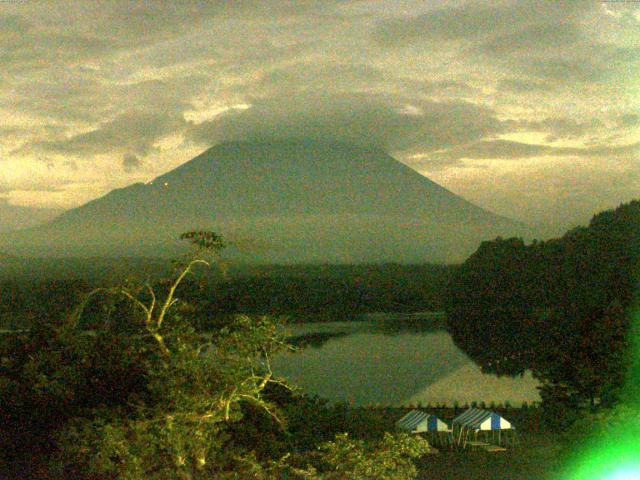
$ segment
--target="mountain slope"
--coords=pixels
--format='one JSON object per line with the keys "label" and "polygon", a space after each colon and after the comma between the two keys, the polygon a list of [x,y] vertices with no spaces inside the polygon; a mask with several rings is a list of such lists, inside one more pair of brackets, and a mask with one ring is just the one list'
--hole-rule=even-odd
{"label": "mountain slope", "polygon": [[113,191],[103,197],[66,212],[47,225],[9,238],[12,251],[33,254],[42,249],[60,255],[157,254],[183,231],[191,229],[214,229],[231,238],[249,239],[252,247],[241,255],[247,260],[286,262],[316,261],[459,261],[474,250],[479,241],[499,235],[523,234],[523,227],[507,219],[496,216],[462,199],[379,150],[332,143],[282,141],[270,143],[227,143],[211,148],[192,160],[146,184],[137,184]]}

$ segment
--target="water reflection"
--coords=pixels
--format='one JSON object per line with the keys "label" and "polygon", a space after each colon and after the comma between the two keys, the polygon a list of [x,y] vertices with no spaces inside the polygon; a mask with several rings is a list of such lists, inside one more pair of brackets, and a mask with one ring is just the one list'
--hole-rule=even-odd
{"label": "water reflection", "polygon": [[309,347],[318,348],[322,347],[329,339],[338,338],[348,335],[348,332],[309,332],[309,333],[288,337],[286,342],[295,348],[300,349]]}
{"label": "water reflection", "polygon": [[297,348],[321,348],[328,340],[358,333],[378,333],[384,335],[396,335],[406,333],[416,333],[433,332],[444,329],[445,316],[443,312],[422,312],[409,314],[395,313],[373,313],[358,315],[357,321],[313,322],[301,323],[290,325],[287,329],[288,343]]}
{"label": "water reflection", "polygon": [[397,405],[437,403],[468,403],[475,401],[502,403],[508,401],[514,405],[539,400],[535,380],[529,375],[517,379],[500,378],[482,373],[454,344],[448,333],[441,328],[442,317],[434,314],[400,318],[396,315],[368,315],[363,321],[297,324],[288,326],[292,342],[305,347],[293,352],[285,353],[274,360],[274,371],[288,378],[307,392],[335,401],[345,401],[358,405]]}

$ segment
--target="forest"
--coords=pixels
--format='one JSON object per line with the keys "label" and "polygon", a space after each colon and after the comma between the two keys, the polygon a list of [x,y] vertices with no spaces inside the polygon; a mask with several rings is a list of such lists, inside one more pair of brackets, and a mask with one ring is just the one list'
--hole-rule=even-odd
{"label": "forest", "polygon": [[[196,276],[187,277],[179,287],[178,296],[187,304],[199,306],[193,320],[203,329],[208,324],[214,324],[221,315],[237,313],[286,316],[289,322],[353,319],[357,314],[369,312],[400,312],[441,311],[443,307],[443,292],[456,266],[383,264],[379,265],[296,265],[228,266],[226,270],[199,268]],[[123,268],[108,266],[107,259],[67,259],[60,262],[42,260],[24,260],[25,264],[20,267],[20,275],[8,275],[9,266],[5,266],[4,275],[0,275],[0,288],[3,293],[3,300],[0,304],[0,328],[26,328],[33,321],[49,318],[51,322],[71,309],[92,289],[100,286],[147,282],[160,283],[172,270],[160,259],[136,259]],[[18,271],[18,266],[12,265],[12,272]]]}
{"label": "forest", "polygon": [[542,382],[541,394],[544,406],[560,424],[570,424],[583,406],[612,405],[619,401],[623,386],[633,369],[632,332],[632,311],[637,306],[640,266],[640,201],[634,201],[594,216],[588,226],[573,229],[560,238],[526,245],[520,238],[498,239],[484,243],[457,271],[449,284],[445,297],[448,327],[456,343],[486,371],[507,375],[516,375],[530,369]]}

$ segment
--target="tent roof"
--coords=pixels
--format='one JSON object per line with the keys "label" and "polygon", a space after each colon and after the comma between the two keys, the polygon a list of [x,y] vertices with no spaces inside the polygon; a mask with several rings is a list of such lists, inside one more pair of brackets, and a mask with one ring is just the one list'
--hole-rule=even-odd
{"label": "tent roof", "polygon": [[497,413],[486,410],[470,408],[464,412],[453,420],[453,423],[460,426],[476,430],[493,430],[510,429],[512,428],[511,424]]}
{"label": "tent roof", "polygon": [[441,431],[448,431],[450,430],[447,424],[435,416],[419,410],[412,410],[395,423],[398,427],[398,428],[415,433]]}

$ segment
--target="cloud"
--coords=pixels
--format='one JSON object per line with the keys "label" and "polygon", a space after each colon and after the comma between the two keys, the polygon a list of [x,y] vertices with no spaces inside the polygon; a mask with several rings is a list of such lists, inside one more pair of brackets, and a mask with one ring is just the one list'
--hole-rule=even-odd
{"label": "cloud", "polygon": [[71,0],[64,2],[51,2],[44,9],[35,2],[18,2],[25,4],[15,9],[17,13],[0,17],[0,46],[4,47],[0,56],[4,64],[18,65],[22,67],[38,68],[38,61],[48,58],[50,64],[67,60],[81,60],[98,56],[112,56],[118,52],[185,33],[203,21],[233,9],[228,6],[232,2],[191,0],[171,3],[155,0],[141,2],[130,0],[114,2],[89,2]]}
{"label": "cloud", "polygon": [[485,140],[437,152],[432,155],[433,159],[438,162],[449,161],[456,161],[464,158],[469,159],[517,159],[538,156],[545,154],[551,150],[551,147],[504,140],[496,140],[484,141]]}
{"label": "cloud", "polygon": [[501,14],[501,8],[493,6],[476,4],[470,7],[445,8],[438,8],[431,12],[411,18],[395,18],[381,22],[375,32],[375,38],[381,43],[388,46],[402,45],[412,42],[437,39],[444,40],[454,40],[474,36],[507,26],[510,19]]}
{"label": "cloud", "polygon": [[[470,65],[491,66],[499,71],[514,72],[550,83],[545,87],[553,89],[558,84],[571,85],[576,82],[591,83],[606,81],[622,73],[630,74],[625,68],[640,61],[640,51],[637,47],[638,29],[603,18],[599,3],[570,0],[559,2],[541,2],[537,0],[518,0],[501,2],[474,2],[455,7],[440,7],[422,15],[394,18],[380,22],[373,36],[383,47],[394,48],[421,45],[453,51]],[[628,40],[615,43],[616,30],[627,32]]]}
{"label": "cloud", "polygon": [[388,85],[392,80],[380,69],[370,65],[362,64],[307,61],[274,68],[265,72],[258,81],[249,86],[254,95],[283,96],[293,93],[302,94],[306,92],[346,92],[365,91],[378,86]]}
{"label": "cloud", "polygon": [[555,85],[551,85],[547,82],[542,81],[538,79],[526,77],[527,78],[507,78],[499,80],[497,85],[497,89],[502,92],[510,92],[518,94],[526,94],[546,92],[552,91]]}
{"label": "cloud", "polygon": [[519,25],[530,25],[538,22],[555,23],[559,19],[569,20],[585,9],[584,2],[577,0],[566,0],[562,2],[540,2],[536,0],[523,0],[515,2],[489,3],[476,2],[457,7],[441,7],[419,16],[397,18],[380,22],[375,32],[375,38],[381,43],[388,46],[400,45],[428,40],[468,40],[500,32],[509,32]]}
{"label": "cloud", "polygon": [[565,49],[586,40],[586,36],[578,25],[573,23],[545,23],[525,27],[514,32],[500,33],[488,39],[475,49],[479,52],[498,56],[507,54],[512,55],[526,53],[533,50],[548,49]]}
{"label": "cloud", "polygon": [[640,142],[624,145],[601,145],[591,146],[584,148],[555,148],[556,155],[573,155],[591,158],[637,158],[640,153]]}
{"label": "cloud", "polygon": [[633,113],[621,114],[617,119],[617,125],[622,128],[635,127],[640,125],[640,114]]}
{"label": "cloud", "polygon": [[516,160],[526,158],[546,156],[563,157],[575,156],[585,158],[628,158],[640,155],[640,142],[626,145],[601,145],[586,147],[558,147],[505,140],[484,140],[432,153],[421,163],[427,167],[432,158],[436,163],[449,162],[455,162],[462,159],[483,159]]}
{"label": "cloud", "polygon": [[68,68],[64,69],[51,69],[48,75],[42,77],[38,76],[28,77],[21,82],[15,82],[14,87],[15,97],[12,102],[13,109],[45,119],[49,121],[71,123],[96,121],[104,117],[106,109],[102,101],[104,93],[103,84],[98,76],[91,72],[76,68]]}
{"label": "cloud", "polygon": [[326,13],[338,0],[324,1],[321,5],[311,0],[288,1],[282,0],[244,0],[240,2],[232,2],[225,0],[183,0],[179,2],[167,2],[163,0],[124,0],[105,2],[87,2],[83,0],[54,1],[47,2],[47,8],[42,8],[41,2],[11,2],[23,4],[10,6],[14,13],[0,16],[0,45],[3,53],[0,57],[4,62],[37,69],[37,61],[49,57],[49,63],[69,59],[81,60],[90,57],[102,56],[111,57],[120,52],[126,52],[180,37],[216,24],[228,19],[286,18],[317,10]]}
{"label": "cloud", "polygon": [[42,70],[52,63],[60,63],[70,61],[77,62],[113,51],[114,44],[105,39],[101,39],[91,35],[75,34],[62,31],[54,31],[39,27],[32,21],[17,15],[0,15],[0,61],[3,66],[3,74],[10,72],[24,72],[36,70]]}
{"label": "cloud", "polygon": [[596,82],[602,80],[606,70],[602,69],[593,61],[581,59],[557,58],[552,58],[540,57],[519,62],[521,70],[535,77],[542,79],[551,80],[560,83],[583,82]]}
{"label": "cloud", "polygon": [[[39,125],[32,125],[18,126],[14,125],[0,126],[0,145],[4,146],[8,152],[19,148],[32,141],[39,141],[46,138],[54,138],[65,134],[66,128],[60,125],[48,124],[41,124]],[[12,157],[8,156],[0,156],[0,162],[7,161]]]}
{"label": "cloud", "polygon": [[196,142],[209,145],[230,140],[267,141],[271,139],[302,138],[324,141],[328,140],[354,143],[359,145],[376,146],[393,151],[418,149],[433,150],[467,142],[500,132],[504,128],[491,109],[460,101],[439,102],[401,98],[390,99],[385,97],[360,94],[330,96],[312,95],[274,98],[256,102],[250,109],[225,113],[208,122],[192,126],[187,133],[188,138]]}
{"label": "cloud", "polygon": [[125,171],[129,172],[137,170],[141,167],[143,162],[135,155],[131,154],[125,154],[122,160],[122,166]]}
{"label": "cloud", "polygon": [[464,82],[451,79],[414,78],[395,75],[379,66],[363,63],[349,63],[330,61],[319,61],[314,59],[314,61],[303,61],[281,65],[265,70],[256,81],[242,86],[242,91],[254,98],[275,98],[291,96],[312,96],[322,92],[325,96],[351,94],[368,94],[373,97],[391,92],[411,93],[414,98],[431,97],[452,98],[469,96],[473,97],[479,90]]}
{"label": "cloud", "polygon": [[[553,157],[549,158],[531,159],[515,162],[483,162],[485,168],[479,169],[470,168],[462,170],[455,168],[449,171],[439,171],[429,175],[437,182],[450,177],[449,188],[466,198],[500,214],[521,219],[529,224],[550,225],[549,234],[558,235],[579,224],[585,225],[594,214],[605,209],[614,208],[621,203],[638,198],[638,186],[640,182],[640,171],[637,158],[626,158],[594,157],[585,159]],[[456,171],[460,176],[452,175]]]}
{"label": "cloud", "polygon": [[0,194],[5,194],[17,191],[30,192],[46,192],[51,193],[64,191],[63,184],[53,185],[49,183],[41,181],[36,182],[23,180],[19,182],[12,182],[11,184],[0,182]]}
{"label": "cloud", "polygon": [[[494,35],[477,46],[470,47],[470,52],[486,58],[480,61],[496,61],[525,75],[559,84],[566,84],[570,85],[574,82],[590,83],[608,81],[620,75],[629,75],[640,68],[640,48],[636,46],[640,37],[637,30],[628,34],[629,41],[635,37],[636,41],[628,44],[617,44],[606,38],[598,38],[591,29],[578,19],[567,21],[556,19],[533,27],[523,27],[517,31]],[[615,26],[604,26],[598,28],[615,30]]]}
{"label": "cloud", "polygon": [[145,156],[157,141],[185,127],[186,123],[182,117],[177,115],[131,111],[117,116],[113,119],[102,123],[95,129],[85,133],[81,133],[61,140],[38,142],[26,145],[19,152],[40,151],[50,153],[77,155],[95,155],[116,152],[132,152],[136,155]]}
{"label": "cloud", "polygon": [[16,14],[0,14],[0,39],[4,42],[12,38],[15,38],[29,29],[31,25],[27,20]]}
{"label": "cloud", "polygon": [[243,18],[247,15],[277,18],[299,15],[310,10],[325,11],[338,1],[333,0],[325,1],[320,5],[314,0],[244,0],[240,2],[231,2],[227,0],[182,0],[178,2],[167,2],[163,0],[147,0],[143,2],[136,0],[122,0],[117,2],[100,3],[92,7],[79,9],[79,15],[86,18],[86,13],[91,12],[99,18],[104,32],[110,31],[113,37],[129,39],[131,41],[143,40],[155,37],[166,38],[179,35],[187,31],[195,29],[201,24],[210,20],[220,18]]}
{"label": "cloud", "polygon": [[29,79],[14,86],[14,91],[19,95],[13,102],[13,108],[56,122],[87,124],[100,122],[117,114],[133,110],[140,112],[175,115],[179,114],[190,107],[190,99],[197,95],[208,81],[208,77],[201,74],[189,74],[178,75],[173,78],[146,80],[125,83],[108,81],[96,72],[78,68],[54,70],[46,77]]}
{"label": "cloud", "polygon": [[601,120],[597,118],[592,118],[583,120],[570,117],[548,117],[542,120],[523,120],[508,122],[510,129],[517,130],[540,132],[547,133],[546,141],[551,142],[561,139],[573,139],[582,137],[588,134],[593,134],[605,131],[606,127],[605,123]]}

